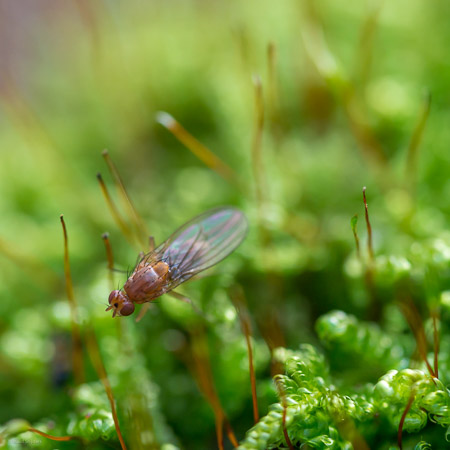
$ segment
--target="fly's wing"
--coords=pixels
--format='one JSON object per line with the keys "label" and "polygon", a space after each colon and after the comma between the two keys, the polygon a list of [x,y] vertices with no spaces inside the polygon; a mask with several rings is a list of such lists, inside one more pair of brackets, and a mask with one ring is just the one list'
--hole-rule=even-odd
{"label": "fly's wing", "polygon": [[178,229],[172,236],[149,255],[153,259],[158,259],[166,262],[171,269],[171,280],[169,289],[173,289],[177,285],[185,281],[200,272],[216,264],[227,256],[237,248],[243,240],[247,232],[248,226],[247,221],[243,213],[237,209],[230,207],[224,207],[208,211],[196,217]]}

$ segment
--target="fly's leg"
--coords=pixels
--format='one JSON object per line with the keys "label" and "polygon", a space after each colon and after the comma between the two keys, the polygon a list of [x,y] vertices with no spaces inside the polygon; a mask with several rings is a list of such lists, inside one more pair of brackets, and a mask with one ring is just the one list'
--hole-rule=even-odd
{"label": "fly's leg", "polygon": [[216,270],[215,272],[211,269],[204,271],[193,276],[186,281],[188,282],[198,280],[212,276],[218,273]]}
{"label": "fly's leg", "polygon": [[[140,252],[139,252],[134,268],[136,270],[141,262],[142,262],[148,253],[147,254],[142,251]],[[149,236],[148,239],[148,245],[149,253],[153,252],[156,246],[155,245],[155,240],[153,236]]]}
{"label": "fly's leg", "polygon": [[155,248],[155,240],[153,236],[149,236],[149,251],[152,252]]}
{"label": "fly's leg", "polygon": [[171,292],[167,292],[167,294],[186,303],[190,304],[197,314],[198,314],[204,318],[206,318],[204,312],[199,309],[192,301],[192,300],[185,296],[179,293],[174,291],[169,291]]}
{"label": "fly's leg", "polygon": [[[203,317],[204,317],[204,313],[187,297],[183,295],[173,291],[167,293],[167,295],[171,295],[173,297],[191,305],[196,312],[197,313]],[[143,318],[150,308],[151,306],[151,302],[148,302],[143,305],[135,321],[138,322]]]}
{"label": "fly's leg", "polygon": [[149,309],[151,305],[151,303],[149,302],[147,303],[145,303],[140,310],[138,315],[136,319],[135,320],[136,323],[140,321],[145,315]]}
{"label": "fly's leg", "polygon": [[138,268],[140,264],[143,260],[145,256],[145,253],[141,251],[141,253],[140,251],[136,260],[136,262],[134,266],[129,275],[138,269]]}
{"label": "fly's leg", "polygon": [[128,274],[128,271],[126,270],[114,268],[109,269],[113,272],[121,273],[124,274]]}

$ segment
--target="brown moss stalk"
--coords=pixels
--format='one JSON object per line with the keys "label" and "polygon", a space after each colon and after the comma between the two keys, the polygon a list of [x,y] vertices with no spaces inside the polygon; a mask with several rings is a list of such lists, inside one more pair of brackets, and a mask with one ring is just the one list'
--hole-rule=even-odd
{"label": "brown moss stalk", "polygon": [[397,438],[398,445],[400,449],[401,450],[403,450],[402,439],[402,433],[405,420],[407,415],[409,411],[410,410],[415,398],[416,390],[413,388],[412,390],[406,406],[402,414],[399,424]]}
{"label": "brown moss stalk", "polygon": [[71,274],[70,266],[68,242],[68,235],[63,215],[61,215],[60,220],[62,225],[64,240],[64,267],[66,291],[70,307],[71,319],[71,327],[73,347],[73,354],[72,352],[74,376],[76,384],[81,384],[85,381],[83,354],[81,334],[79,324],[77,306],[75,298]]}
{"label": "brown moss stalk", "polygon": [[422,319],[417,309],[411,299],[406,294],[402,294],[402,297],[399,303],[400,308],[412,331],[416,340],[417,350],[420,356],[425,363],[430,374],[433,378],[437,378],[436,374],[429,362],[427,356],[427,345],[425,332]]}
{"label": "brown moss stalk", "polygon": [[158,112],[156,120],[159,123],[172,133],[175,138],[180,142],[201,161],[225,180],[240,188],[241,184],[236,173],[223,161],[214,153],[191,134],[178,122],[169,114],[165,112]]}
{"label": "brown moss stalk", "polygon": [[134,240],[133,234],[131,229],[125,221],[120,213],[109,192],[100,173],[98,173],[97,178],[98,182],[107,205],[114,220],[118,226],[122,233],[129,242],[133,244]]}
{"label": "brown moss stalk", "polygon": [[269,42],[267,47],[268,81],[268,106],[271,131],[277,147],[278,147],[281,139],[281,124],[280,105],[279,86],[277,74],[277,48],[275,42]]}
{"label": "brown moss stalk", "polygon": [[124,184],[117,168],[111,158],[108,151],[105,149],[102,154],[113,178],[124,204],[135,230],[136,237],[141,246],[142,250],[146,248],[148,236],[149,236],[145,223],[132,202],[130,197],[127,192]]}
{"label": "brown moss stalk", "polygon": [[418,120],[413,131],[407,152],[406,171],[406,176],[407,182],[411,189],[414,190],[417,173],[418,150],[422,139],[431,108],[431,94],[426,91]]}
{"label": "brown moss stalk", "polygon": [[234,447],[238,447],[238,443],[233,430],[229,423],[218,396],[215,386],[210,361],[208,347],[206,340],[205,332],[202,326],[199,325],[189,330],[191,338],[191,352],[192,364],[191,369],[193,372],[199,388],[209,403],[214,413],[216,426],[217,441],[219,449],[223,450],[223,427],[225,426],[226,433],[230,441]]}
{"label": "brown moss stalk", "polygon": [[433,342],[434,362],[433,366],[434,370],[434,373],[437,379],[439,377],[438,362],[438,356],[440,348],[440,340],[438,324],[439,318],[439,314],[438,310],[433,310],[432,309],[431,314],[433,325]]}
{"label": "brown moss stalk", "polygon": [[245,337],[247,346],[249,366],[249,370],[251,387],[253,408],[254,421],[256,424],[259,420],[258,404],[256,386],[256,380],[253,359],[253,351],[251,337],[252,339],[252,331],[250,317],[243,292],[241,288],[236,287],[231,293],[231,297],[237,311],[241,324],[241,328]]}
{"label": "brown moss stalk", "polygon": [[34,428],[30,427],[27,431],[32,432],[51,440],[56,441],[66,441],[78,439],[78,438],[71,436],[54,436]]}
{"label": "brown moss stalk", "polygon": [[253,81],[255,96],[255,118],[254,131],[251,151],[252,161],[252,166],[255,183],[256,198],[259,212],[261,217],[264,198],[264,178],[262,156],[262,142],[264,123],[264,107],[263,90],[261,80],[258,75],[253,76]]}
{"label": "brown moss stalk", "polygon": [[116,431],[122,450],[126,450],[126,446],[122,435],[119,422],[113,393],[100,352],[95,334],[93,330],[88,330],[87,337],[87,348],[93,366],[99,378],[103,385],[109,401]]}
{"label": "brown moss stalk", "polygon": [[367,245],[368,253],[370,258],[370,262],[373,263],[374,262],[374,258],[373,241],[372,229],[369,217],[368,207],[366,195],[366,187],[363,187],[363,199],[365,210],[365,219],[367,228],[368,238]]}

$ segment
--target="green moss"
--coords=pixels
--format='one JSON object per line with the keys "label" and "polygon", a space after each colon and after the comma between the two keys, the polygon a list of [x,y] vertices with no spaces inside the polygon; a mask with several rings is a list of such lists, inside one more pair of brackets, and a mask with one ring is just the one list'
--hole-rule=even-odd
{"label": "green moss", "polygon": [[[204,2],[186,0],[174,2],[77,2],[77,7],[25,8],[18,1],[6,9],[0,56],[5,68],[0,75],[0,419],[0,446],[55,449],[55,442],[27,431],[30,425],[55,436],[76,436],[77,440],[57,443],[62,449],[119,447],[107,396],[86,350],[86,330],[94,328],[114,396],[125,441],[130,449],[216,448],[216,419],[201,377],[211,373],[215,392],[242,448],[287,448],[281,423],[286,412],[286,431],[294,445],[312,448],[395,448],[400,418],[411,401],[403,426],[404,448],[445,448],[449,439],[450,321],[449,148],[448,68],[448,7],[408,1],[360,3],[297,1]],[[126,221],[131,221],[100,155],[108,147],[133,202],[158,244],[194,215],[218,205],[231,204],[244,210],[251,227],[243,245],[205,277],[179,287],[203,313],[167,296],[157,300],[139,324],[130,317],[113,320],[105,310],[110,289],[123,286],[127,275],[115,272],[110,285],[101,233],[109,231],[117,269],[131,270],[142,247],[130,245],[111,216],[98,187],[96,172],[101,172]],[[72,274],[83,343],[84,381],[76,386],[73,370],[71,316],[64,285],[63,244],[59,215],[63,212],[67,224]],[[231,168],[239,182],[230,183],[205,165],[156,121],[156,112],[165,110]],[[229,294],[241,286],[250,314],[260,420],[254,424],[246,341]],[[251,158],[256,116],[252,74],[261,77],[264,109],[260,168]],[[201,325],[209,357],[195,370],[193,338]],[[366,185],[375,256],[368,253],[361,189]],[[424,88],[432,95],[431,110],[423,131],[419,134]],[[434,317],[439,331],[438,378],[431,376],[423,355],[434,372]],[[417,153],[410,153],[412,135],[418,137]],[[274,58],[268,62],[268,43],[273,42]],[[357,255],[353,231],[358,233],[360,251]]]}

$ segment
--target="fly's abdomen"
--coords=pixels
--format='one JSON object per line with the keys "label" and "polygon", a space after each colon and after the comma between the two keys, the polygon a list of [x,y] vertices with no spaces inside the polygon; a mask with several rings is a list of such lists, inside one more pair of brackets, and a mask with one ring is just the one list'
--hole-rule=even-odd
{"label": "fly's abdomen", "polygon": [[155,264],[147,265],[137,269],[127,281],[124,286],[124,289],[131,301],[137,303],[143,303],[158,297],[166,292],[166,288],[169,275],[169,266],[164,262],[160,261]]}

